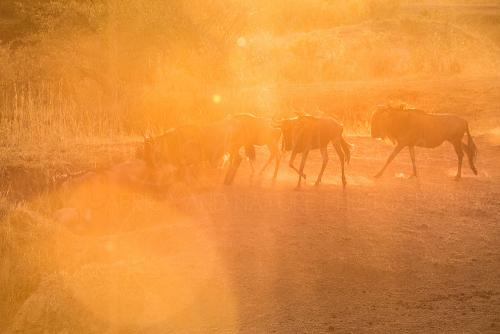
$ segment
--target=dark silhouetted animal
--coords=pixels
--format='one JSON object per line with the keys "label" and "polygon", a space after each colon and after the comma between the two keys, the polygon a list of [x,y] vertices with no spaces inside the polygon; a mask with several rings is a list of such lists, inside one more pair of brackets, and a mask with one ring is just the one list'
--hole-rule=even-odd
{"label": "dark silhouetted animal", "polygon": [[[343,127],[334,119],[330,117],[317,117],[301,115],[295,118],[282,120],[278,123],[283,135],[283,151],[291,151],[289,166],[298,173],[299,177],[296,189],[299,189],[301,185],[301,179],[306,177],[303,171],[308,154],[310,150],[319,149],[323,160],[321,169],[315,184],[319,186],[328,161],[327,145],[331,142],[336,151],[340,161],[342,176],[342,183],[344,187],[346,186],[345,167],[345,162],[349,162],[350,158],[350,145],[345,140],[343,136]],[[298,170],[294,165],[294,161],[298,153],[302,153],[302,160]]]}
{"label": "dark silhouetted animal", "polygon": [[271,120],[263,117],[257,117],[251,114],[236,114],[231,117],[231,132],[229,138],[230,167],[226,175],[225,184],[230,184],[233,182],[236,172],[241,161],[241,157],[239,151],[241,147],[245,147],[252,169],[252,177],[254,173],[255,150],[252,150],[256,146],[267,146],[270,153],[269,158],[262,168],[259,173],[261,175],[273,160],[275,160],[275,167],[272,180],[276,180],[280,162],[279,140],[281,136],[281,131],[273,126]]}
{"label": "dark silhouetted animal", "polygon": [[253,162],[256,156],[254,146],[267,145],[271,154],[269,159],[261,171],[261,174],[272,160],[276,159],[276,165],[274,178],[276,178],[280,158],[278,144],[280,135],[280,131],[271,126],[271,121],[248,114],[240,114],[228,117],[222,120],[204,125],[189,125],[171,129],[159,136],[153,137],[145,137],[143,147],[138,149],[138,155],[152,167],[166,163],[173,165],[181,171],[180,175],[184,175],[193,166],[205,162],[214,168],[227,152],[230,156],[230,165],[226,174],[224,184],[231,184],[242,159],[239,152],[242,146],[245,150],[245,154],[249,159],[253,169]]}
{"label": "dark silhouetted animal", "polygon": [[[453,146],[458,158],[458,167],[456,177],[457,180],[461,178],[461,172],[463,156],[465,151],[467,156],[471,170],[477,175],[477,170],[475,166],[475,161],[477,153],[477,149],[470,133],[467,121],[459,117],[453,115],[439,114],[432,114],[416,109],[408,109],[403,105],[397,107],[387,106],[379,106],[372,116],[371,125],[371,136],[374,138],[388,138],[396,145],[382,169],[377,173],[375,177],[380,177],[391,162],[403,148],[408,146],[413,166],[413,176],[417,176],[414,147],[434,148],[439,146],[446,141],[450,142]],[[462,142],[465,133],[468,138],[467,143]]]}

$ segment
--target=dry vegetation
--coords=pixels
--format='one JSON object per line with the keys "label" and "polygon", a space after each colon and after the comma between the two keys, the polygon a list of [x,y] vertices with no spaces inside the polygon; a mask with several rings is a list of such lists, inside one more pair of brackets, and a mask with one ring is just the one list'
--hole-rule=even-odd
{"label": "dry vegetation", "polygon": [[[227,1],[53,0],[1,0],[0,13],[0,332],[22,333],[295,332],[467,332],[496,333],[500,327],[500,270],[498,217],[499,199],[500,4],[496,1],[470,1],[465,4],[454,1],[326,0]],[[356,148],[348,171],[348,191],[341,193],[337,175],[328,176],[324,188],[292,194],[292,178],[283,166],[277,186],[245,185],[246,165],[233,189],[219,189],[221,175],[208,175],[196,192],[176,183],[166,191],[129,187],[146,176],[140,162],[121,163],[134,158],[135,147],[144,132],[158,132],[179,124],[205,122],[243,111],[271,117],[291,115],[294,111],[333,115],[341,121]],[[370,178],[391,148],[364,139],[374,105],[396,99],[433,112],[453,112],[469,120],[480,150],[479,178],[466,177],[460,186],[450,182],[455,158],[449,146],[417,157],[423,165],[422,182],[404,180],[399,176],[375,182]],[[96,171],[64,187],[59,185],[68,175],[84,170]],[[397,161],[391,172],[410,169],[405,157]],[[320,166],[315,157],[308,168],[312,176]],[[338,173],[332,161],[326,173]]]}

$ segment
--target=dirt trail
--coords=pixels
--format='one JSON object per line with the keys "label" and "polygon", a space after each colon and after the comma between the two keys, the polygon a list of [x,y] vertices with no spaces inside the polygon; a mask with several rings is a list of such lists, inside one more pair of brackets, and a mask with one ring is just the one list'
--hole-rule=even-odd
{"label": "dirt trail", "polygon": [[[345,192],[341,190],[338,163],[334,153],[326,173],[325,184],[317,188],[310,186],[300,192],[291,191],[296,178],[284,172],[277,187],[237,187],[220,191],[226,203],[209,209],[219,254],[223,259],[237,295],[242,332],[310,332],[361,333],[416,332],[429,333],[436,332],[495,333],[500,330],[500,229],[499,225],[500,193],[500,149],[481,145],[480,176],[474,178],[469,170],[461,182],[453,181],[456,165],[453,149],[447,145],[432,151],[418,150],[419,180],[393,176],[402,172],[410,173],[409,153],[403,152],[380,181],[370,178],[383,163],[391,148],[383,143],[350,138],[356,145],[349,172],[349,185]],[[314,180],[320,165],[318,153],[308,165],[307,170]],[[218,202],[210,198],[212,193],[197,197],[202,203]],[[377,159],[365,159],[374,155]]]}
{"label": "dirt trail", "polygon": [[[110,236],[84,237],[82,245],[93,252],[93,260],[100,258],[98,267],[73,268],[73,276],[56,281],[51,288],[42,285],[35,296],[40,296],[62,286],[66,287],[79,307],[86,309],[101,321],[113,313],[112,321],[130,321],[117,327],[96,321],[95,328],[136,333],[425,333],[498,333],[500,329],[500,233],[500,148],[478,138],[480,175],[474,178],[467,168],[462,182],[455,182],[456,158],[450,145],[433,150],[416,150],[420,179],[407,179],[399,174],[411,172],[409,153],[403,151],[381,180],[371,178],[393,148],[387,144],[366,138],[348,138],[356,146],[348,173],[348,188],[342,191],[337,156],[330,151],[330,162],[325,173],[324,184],[317,188],[312,185],[320,166],[319,153],[311,154],[305,169],[310,178],[302,192],[293,191],[296,179],[284,162],[276,185],[271,185],[269,176],[248,185],[248,164],[243,164],[233,187],[218,186],[195,193],[179,191],[168,199],[155,199],[151,210],[159,210],[158,219],[149,226]],[[40,300],[31,298],[18,313],[12,328],[23,329]],[[78,332],[68,310],[53,322],[66,321]],[[162,211],[167,204],[178,216]],[[100,305],[109,301],[113,312]],[[64,239],[78,249],[75,239]],[[264,161],[265,153],[258,152],[259,161]],[[80,312],[75,318],[85,319]],[[49,304],[57,304],[53,296]]]}

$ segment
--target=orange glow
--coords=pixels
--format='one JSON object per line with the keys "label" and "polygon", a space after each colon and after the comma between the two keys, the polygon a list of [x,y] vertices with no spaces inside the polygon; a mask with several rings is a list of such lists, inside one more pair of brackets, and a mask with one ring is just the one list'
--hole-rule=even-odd
{"label": "orange glow", "polygon": [[237,45],[242,48],[247,46],[247,41],[245,37],[239,37],[237,40]]}
{"label": "orange glow", "polygon": [[219,104],[221,102],[222,98],[219,94],[215,94],[212,96],[212,100],[215,104]]}
{"label": "orange glow", "polygon": [[500,0],[0,0],[0,333],[391,333],[498,333],[500,326],[500,168]]}

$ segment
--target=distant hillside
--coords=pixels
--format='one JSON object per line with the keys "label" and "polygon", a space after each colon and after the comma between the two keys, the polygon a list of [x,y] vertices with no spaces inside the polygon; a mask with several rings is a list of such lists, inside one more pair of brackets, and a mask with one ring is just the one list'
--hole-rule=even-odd
{"label": "distant hillside", "polygon": [[295,82],[310,82],[340,80],[357,80],[369,78],[382,78],[421,75],[453,75],[458,74],[489,75],[499,69],[500,44],[467,26],[417,15],[404,15],[404,16],[380,20],[371,20],[363,23],[313,31],[305,33],[296,33],[281,35],[262,34],[251,37],[250,50],[240,64],[241,68],[246,69],[244,76],[246,80],[274,82],[278,81]]}
{"label": "distant hillside", "polygon": [[[216,119],[244,109],[250,112],[270,111],[278,106],[274,101],[285,101],[288,90],[266,89],[272,87],[309,86],[336,83],[422,79],[452,80],[456,77],[491,77],[500,74],[500,3],[488,0],[468,1],[466,6],[455,1],[346,0],[181,0],[175,1],[153,0],[0,0],[0,116],[17,123],[21,130],[33,124],[52,124],[56,120],[63,123],[62,128],[73,127],[69,133],[114,129],[140,131],[151,126],[167,127],[188,122]],[[260,93],[250,96],[245,95],[247,91]],[[45,134],[44,128],[39,126],[38,133]],[[217,104],[212,98],[216,95],[220,95]]]}
{"label": "distant hillside", "polygon": [[493,0],[480,0],[478,1],[440,1],[429,1],[425,3],[416,3],[412,1],[407,4],[400,7],[401,12],[408,15],[417,15],[423,17],[431,18],[435,20],[448,21],[463,27],[470,31],[477,33],[490,40],[498,46],[500,46],[500,2]]}

